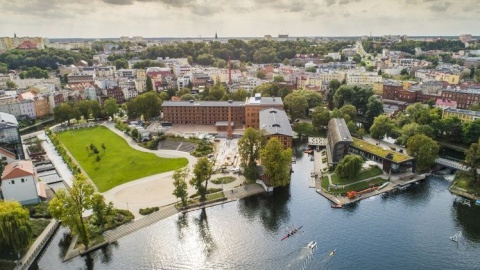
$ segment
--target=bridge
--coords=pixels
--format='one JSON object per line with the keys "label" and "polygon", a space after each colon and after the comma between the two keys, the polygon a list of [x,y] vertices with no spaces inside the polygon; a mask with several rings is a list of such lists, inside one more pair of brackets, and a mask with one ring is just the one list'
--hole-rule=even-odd
{"label": "bridge", "polygon": [[442,158],[438,158],[434,161],[438,164],[452,169],[466,171],[468,170],[468,168],[462,164],[460,162],[448,159]]}

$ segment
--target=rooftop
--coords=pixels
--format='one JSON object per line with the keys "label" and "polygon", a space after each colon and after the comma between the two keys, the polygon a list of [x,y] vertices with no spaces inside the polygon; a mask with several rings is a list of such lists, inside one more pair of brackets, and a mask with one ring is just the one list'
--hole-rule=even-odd
{"label": "rooftop", "polygon": [[260,128],[264,130],[269,134],[278,134],[293,137],[293,131],[289,122],[288,117],[285,111],[273,108],[265,109],[259,112],[259,118]]}
{"label": "rooftop", "polygon": [[444,111],[449,112],[463,114],[468,115],[472,115],[472,116],[480,118],[480,112],[478,111],[474,111],[462,109],[458,109],[452,108],[449,107],[449,108],[444,109]]}
{"label": "rooftop", "polygon": [[235,107],[243,107],[245,103],[237,101],[232,101],[231,103],[228,101],[165,101],[162,103],[162,107],[191,107],[195,106],[200,107],[226,107],[230,106]]}
{"label": "rooftop", "polygon": [[268,105],[266,106],[282,105],[283,107],[283,102],[281,97],[262,97],[260,93],[256,93],[254,97],[247,97],[245,104],[250,106],[253,105]]}
{"label": "rooftop", "polygon": [[342,118],[333,118],[329,121],[328,126],[330,136],[333,136],[334,142],[344,141],[351,142],[352,138],[344,119]]}
{"label": "rooftop", "polygon": [[379,146],[371,144],[363,140],[357,139],[358,138],[353,138],[353,142],[351,146],[356,148],[367,152],[383,158],[386,158],[387,155],[391,154],[394,156],[391,160],[398,163],[401,162],[409,160],[414,158],[407,155],[391,150],[386,150],[383,148]]}
{"label": "rooftop", "polygon": [[14,115],[2,112],[0,112],[0,124],[4,125],[5,124],[11,126],[18,126],[18,123]]}
{"label": "rooftop", "polygon": [[32,161],[20,160],[22,161],[17,161],[6,165],[1,178],[2,180],[6,180],[14,178],[16,178],[24,176],[29,176],[34,174],[33,164]]}

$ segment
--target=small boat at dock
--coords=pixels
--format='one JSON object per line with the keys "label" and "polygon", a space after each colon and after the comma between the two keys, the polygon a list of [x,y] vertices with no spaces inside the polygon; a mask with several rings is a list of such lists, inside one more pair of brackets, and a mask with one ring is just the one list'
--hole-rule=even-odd
{"label": "small boat at dock", "polygon": [[390,182],[388,181],[384,183],[377,188],[377,190],[380,190],[384,188],[389,185]]}
{"label": "small boat at dock", "polygon": [[306,246],[311,249],[312,249],[316,248],[317,244],[316,241],[312,241]]}
{"label": "small boat at dock", "polygon": [[343,205],[341,204],[331,204],[331,208],[343,208]]}

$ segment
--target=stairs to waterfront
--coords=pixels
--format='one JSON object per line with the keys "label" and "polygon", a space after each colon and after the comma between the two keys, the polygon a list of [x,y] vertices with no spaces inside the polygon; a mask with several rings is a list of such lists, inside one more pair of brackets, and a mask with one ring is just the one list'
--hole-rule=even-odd
{"label": "stairs to waterfront", "polygon": [[116,228],[116,229],[111,230],[104,232],[105,241],[110,243],[115,241],[122,237],[127,235],[140,229],[146,227],[159,221],[166,218],[178,213],[178,211],[173,204],[167,207],[163,208],[158,211],[144,217]]}

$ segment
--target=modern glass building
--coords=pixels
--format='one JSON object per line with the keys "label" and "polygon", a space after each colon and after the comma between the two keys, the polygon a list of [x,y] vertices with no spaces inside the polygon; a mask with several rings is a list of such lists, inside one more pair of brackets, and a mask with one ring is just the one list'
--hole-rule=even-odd
{"label": "modern glass building", "polygon": [[21,137],[19,132],[18,123],[14,115],[9,114],[0,112],[0,147],[5,149],[15,154],[17,159],[24,159],[25,157],[22,145]]}

